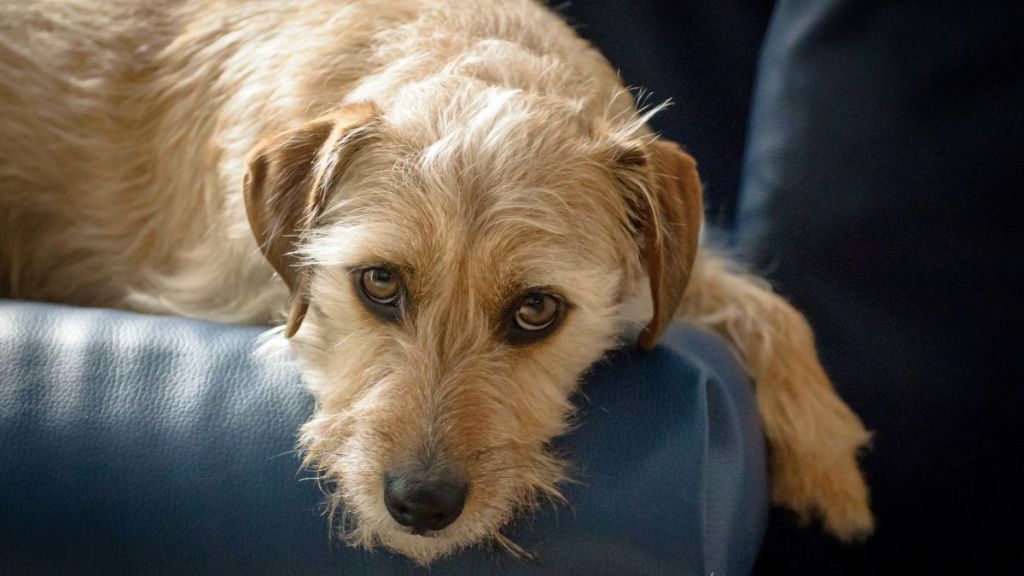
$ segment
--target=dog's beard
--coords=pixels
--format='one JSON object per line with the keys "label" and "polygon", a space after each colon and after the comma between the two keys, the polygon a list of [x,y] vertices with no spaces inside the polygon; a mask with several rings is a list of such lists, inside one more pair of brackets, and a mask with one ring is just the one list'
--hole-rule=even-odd
{"label": "dog's beard", "polygon": [[332,533],[350,545],[370,549],[380,546],[395,551],[423,565],[475,545],[489,545],[521,558],[530,558],[529,553],[501,531],[513,518],[531,514],[543,503],[560,504],[566,502],[557,486],[567,478],[567,462],[542,449],[533,451],[514,450],[519,458],[515,461],[508,457],[508,447],[495,446],[475,451],[470,463],[474,488],[464,511],[453,524],[441,530],[418,535],[394,521],[384,505],[381,465],[376,462],[377,454],[366,448],[374,446],[372,435],[363,435],[343,418],[317,415],[303,429],[303,443],[307,451],[304,464],[316,474],[316,480],[327,498],[325,507]]}

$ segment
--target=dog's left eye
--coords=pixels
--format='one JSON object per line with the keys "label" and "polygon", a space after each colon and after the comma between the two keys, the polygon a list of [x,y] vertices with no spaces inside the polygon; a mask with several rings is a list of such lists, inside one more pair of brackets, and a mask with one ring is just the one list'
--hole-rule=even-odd
{"label": "dog's left eye", "polygon": [[515,314],[515,320],[518,327],[528,331],[538,331],[547,328],[555,319],[558,313],[559,301],[550,294],[531,294],[522,300]]}
{"label": "dog's left eye", "polygon": [[506,340],[515,345],[525,345],[544,338],[553,332],[564,318],[567,305],[561,297],[545,292],[530,292],[519,299],[506,314],[505,324]]}

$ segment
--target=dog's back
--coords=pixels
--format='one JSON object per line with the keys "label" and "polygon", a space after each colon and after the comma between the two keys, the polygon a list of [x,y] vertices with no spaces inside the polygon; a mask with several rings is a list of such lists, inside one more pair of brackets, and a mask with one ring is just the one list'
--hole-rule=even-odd
{"label": "dog's back", "polygon": [[83,287],[81,272],[97,265],[96,252],[84,238],[85,214],[93,210],[75,192],[92,189],[97,175],[107,171],[111,182],[119,179],[122,164],[107,165],[114,143],[125,140],[123,117],[119,117],[116,77],[123,75],[127,68],[123,50],[114,50],[119,34],[110,24],[117,19],[98,2],[93,6],[71,3],[17,1],[0,6],[0,145],[0,295],[31,297],[93,303],[105,300],[110,291],[94,281]]}
{"label": "dog's back", "polygon": [[[126,287],[136,283],[142,269],[167,266],[182,243],[209,225],[201,210],[204,172],[210,167],[203,119],[211,118],[215,96],[200,77],[210,75],[196,55],[179,51],[178,69],[173,68],[174,42],[184,31],[183,2],[105,0],[70,2],[17,0],[0,8],[0,155],[0,294],[82,304],[122,305]],[[193,198],[169,198],[173,194],[192,194]]]}

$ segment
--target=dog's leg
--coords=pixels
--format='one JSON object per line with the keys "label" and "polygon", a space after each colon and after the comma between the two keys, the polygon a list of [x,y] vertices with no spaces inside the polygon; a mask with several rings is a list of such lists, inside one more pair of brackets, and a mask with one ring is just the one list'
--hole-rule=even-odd
{"label": "dog's leg", "polygon": [[679,311],[681,319],[721,334],[731,343],[756,383],[756,396],[771,454],[772,499],[775,503],[792,509],[805,521],[817,514],[828,531],[846,541],[864,538],[874,529],[867,489],[857,463],[857,452],[868,443],[870,436],[859,419],[836,394],[817,357],[813,334],[805,318],[762,280],[731,270],[727,261],[705,254],[698,258]]}

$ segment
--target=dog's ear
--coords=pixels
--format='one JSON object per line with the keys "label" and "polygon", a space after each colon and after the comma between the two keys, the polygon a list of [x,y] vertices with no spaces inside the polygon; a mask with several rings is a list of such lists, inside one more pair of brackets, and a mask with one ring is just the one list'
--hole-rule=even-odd
{"label": "dog's ear", "polygon": [[645,193],[638,198],[637,215],[642,244],[640,254],[648,275],[654,315],[639,336],[638,345],[645,350],[653,349],[678,307],[688,282],[698,247],[702,215],[702,189],[694,159],[673,142],[659,139],[642,147],[630,149],[620,155],[619,161],[647,170],[649,175]]}
{"label": "dog's ear", "polygon": [[315,227],[333,185],[348,166],[353,153],[368,136],[379,111],[371,104],[356,104],[347,106],[297,128],[268,139],[257,145],[249,155],[243,186],[244,201],[251,229],[263,254],[291,290],[292,302],[285,334],[289,338],[297,331],[307,311],[309,272],[296,253],[302,237]]}

